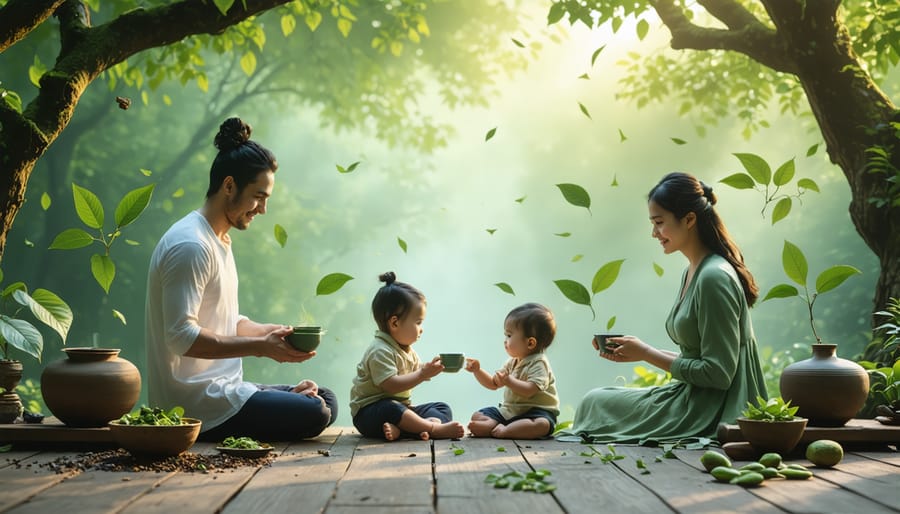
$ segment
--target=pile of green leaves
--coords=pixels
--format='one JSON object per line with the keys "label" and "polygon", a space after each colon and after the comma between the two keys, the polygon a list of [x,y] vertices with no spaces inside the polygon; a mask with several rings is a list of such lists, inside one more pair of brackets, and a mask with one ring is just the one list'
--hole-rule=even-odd
{"label": "pile of green leaves", "polygon": [[792,421],[799,407],[790,407],[790,401],[786,402],[780,397],[775,397],[765,400],[761,396],[757,396],[757,405],[754,406],[751,402],[747,402],[748,407],[742,413],[743,417],[753,420],[769,421],[773,422],[780,421]]}
{"label": "pile of green leaves", "polygon": [[516,471],[510,471],[502,475],[491,473],[485,478],[485,483],[492,483],[495,488],[509,488],[513,491],[527,491],[541,493],[549,493],[556,489],[556,485],[545,482],[545,478],[553,474],[549,471],[544,469],[539,469],[526,474]]}
{"label": "pile of green leaves", "polygon": [[249,437],[237,437],[229,436],[221,443],[220,447],[239,449],[260,449],[269,448],[270,445],[263,443]]}
{"label": "pile of green leaves", "polygon": [[171,410],[167,411],[157,407],[151,408],[143,405],[139,410],[124,415],[118,420],[120,424],[127,425],[142,425],[169,426],[180,425],[186,423],[183,419],[184,409],[179,406],[173,407]]}

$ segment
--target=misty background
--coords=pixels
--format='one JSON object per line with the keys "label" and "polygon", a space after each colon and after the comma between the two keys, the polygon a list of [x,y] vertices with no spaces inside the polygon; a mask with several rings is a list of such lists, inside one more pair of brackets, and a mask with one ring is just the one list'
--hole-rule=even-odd
{"label": "misty background", "polygon": [[[320,324],[328,330],[315,358],[303,364],[279,364],[266,359],[244,358],[245,380],[289,384],[307,378],[336,391],[342,408],[337,424],[350,426],[349,391],[356,366],[376,328],[369,308],[382,272],[391,271],[426,294],[429,306],[423,336],[413,347],[424,361],[442,352],[462,352],[494,371],[507,359],[503,346],[503,321],[507,312],[523,302],[540,302],[554,311],[559,331],[547,354],[556,375],[562,407],[561,421],[571,419],[579,399],[591,388],[632,382],[635,364],[615,364],[599,358],[589,343],[615,317],[613,331],[631,334],[661,348],[675,349],[663,327],[687,262],[680,253],[666,256],[650,233],[645,194],[666,172],[686,170],[712,186],[719,200],[716,208],[741,248],[764,296],[773,285],[788,282],[780,264],[783,241],[795,242],[809,259],[811,284],[819,272],[832,265],[849,263],[863,272],[815,302],[816,325],[825,342],[837,343],[839,357],[852,358],[870,341],[871,301],[879,265],[853,228],[848,215],[849,188],[839,169],[829,162],[812,117],[771,114],[769,126],[746,140],[740,120],[728,117],[701,136],[690,116],[678,116],[678,106],[657,102],[641,109],[616,97],[628,52],[650,55],[667,50],[668,32],[656,29],[640,43],[627,21],[616,35],[565,24],[546,28],[546,7],[534,5],[519,25],[506,28],[498,42],[521,54],[528,64],[493,76],[495,91],[483,106],[448,108],[435,82],[416,101],[415,112],[453,127],[445,146],[429,150],[380,140],[372,127],[338,130],[322,125],[317,110],[268,96],[231,111],[203,110],[218,100],[191,87],[164,86],[172,105],[156,100],[122,111],[109,107],[115,94],[95,82],[57,146],[77,137],[69,157],[51,153],[38,164],[3,260],[4,286],[17,279],[58,293],[76,313],[66,346],[122,347],[121,355],[145,370],[143,310],[147,264],[156,241],[171,224],[203,203],[217,125],[234,114],[253,125],[253,139],[275,152],[280,166],[266,216],[257,217],[247,232],[231,231],[240,280],[241,312],[259,322]],[[71,181],[98,193],[109,216],[126,190],[168,180],[160,169],[177,169],[179,180],[157,190],[146,213],[122,232],[139,245],[117,245],[113,252],[119,270],[108,296],[91,278],[88,258],[98,250],[47,251],[56,232],[80,225],[72,206]],[[773,226],[761,192],[733,189],[717,181],[743,169],[733,153],[758,153],[774,168],[793,157],[798,177],[814,178],[822,192],[807,192],[788,217]],[[813,342],[805,303],[795,297],[758,303],[752,312],[758,343],[765,354]],[[462,423],[478,408],[499,403],[503,392],[483,389],[468,372],[444,373],[414,389],[413,402],[446,401]],[[618,258],[625,261],[614,285],[593,297],[591,309],[568,300],[552,281],[570,278],[588,286],[599,267]],[[197,152],[178,154],[190,124],[211,111],[212,125]],[[42,365],[62,357],[63,342],[45,330],[43,363],[26,362],[26,376],[38,380]],[[591,194],[591,211],[566,202],[556,185],[577,183]],[[335,271],[355,277],[334,294],[315,296],[317,282]],[[277,223],[288,232],[283,249],[272,234]],[[50,170],[55,165],[74,170],[68,181]],[[40,207],[40,196],[55,190],[49,209]],[[360,162],[351,173],[340,173],[335,166]],[[355,62],[333,62],[335,70],[351,69]],[[503,282],[516,292],[512,296],[494,284]],[[113,308],[125,315],[127,325],[112,315]],[[817,143],[819,150],[807,158],[807,149]],[[607,44],[592,66],[591,55]]]}

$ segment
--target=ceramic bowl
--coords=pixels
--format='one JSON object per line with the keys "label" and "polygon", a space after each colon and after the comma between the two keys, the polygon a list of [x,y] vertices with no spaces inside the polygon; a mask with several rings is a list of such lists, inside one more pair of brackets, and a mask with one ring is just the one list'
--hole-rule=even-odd
{"label": "ceramic bowl", "polygon": [[121,424],[118,420],[110,421],[108,425],[113,439],[117,444],[135,456],[146,456],[159,457],[176,456],[191,448],[196,441],[200,432],[201,420],[193,418],[181,418],[185,422],[180,425],[129,425]]}
{"label": "ceramic bowl", "polygon": [[285,338],[290,345],[296,349],[305,352],[312,352],[317,348],[321,341],[321,336],[326,332],[319,326],[299,326],[293,328],[293,332]]}
{"label": "ceramic bowl", "polygon": [[600,350],[605,353],[611,353],[614,348],[618,346],[617,344],[608,342],[609,338],[619,337],[623,337],[623,334],[595,334],[593,340],[594,342]]}
{"label": "ceramic bowl", "polygon": [[760,452],[775,452],[785,455],[794,449],[802,437],[807,424],[807,418],[796,418],[791,421],[778,421],[774,422],[748,419],[743,417],[738,417],[737,423],[745,440],[755,449]]}
{"label": "ceramic bowl", "polygon": [[446,372],[458,372],[463,366],[465,361],[464,354],[460,353],[441,353],[440,358]]}

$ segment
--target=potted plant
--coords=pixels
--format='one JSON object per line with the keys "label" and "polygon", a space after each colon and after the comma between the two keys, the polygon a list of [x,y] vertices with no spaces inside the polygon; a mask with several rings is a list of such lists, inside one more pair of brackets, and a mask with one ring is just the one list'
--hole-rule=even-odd
{"label": "potted plant", "polygon": [[809,315],[810,325],[815,341],[812,347],[812,356],[808,359],[791,364],[783,370],[780,380],[780,395],[798,407],[800,415],[809,419],[809,426],[842,426],[857,414],[866,401],[869,385],[869,376],[859,364],[836,356],[837,344],[823,343],[816,329],[813,308],[818,296],[839,287],[847,278],[862,272],[852,266],[840,265],[830,267],[817,276],[813,293],[807,284],[808,272],[807,261],[802,251],[789,241],[785,241],[782,256],[783,269],[788,278],[803,288],[803,295],[792,284],[780,284],[773,287],[763,299],[798,297],[805,302]]}
{"label": "potted plant", "polygon": [[798,406],[792,406],[790,401],[785,402],[781,397],[776,397],[766,400],[757,395],[757,405],[747,401],[747,407],[737,420],[742,436],[759,452],[775,452],[783,454],[789,453],[799,442],[807,425],[808,419],[796,416]]}
{"label": "potted plant", "polygon": [[[35,318],[51,328],[60,335],[64,343],[73,318],[72,312],[68,305],[55,294],[45,289],[36,289],[31,295],[23,282],[15,282],[0,291],[0,368],[0,423],[12,423],[22,412],[22,404],[15,390],[22,376],[23,368],[21,361],[12,358],[11,350],[15,349],[32,356],[40,362],[43,348],[43,337],[33,323],[21,317],[27,309]],[[0,284],[4,278],[0,269]]]}
{"label": "potted plant", "polygon": [[870,387],[866,413],[876,415],[875,419],[883,424],[900,425],[900,336],[900,298],[889,298],[887,309],[873,313],[876,318],[882,317],[889,318],[873,330],[873,340],[864,352],[859,363],[869,373]]}

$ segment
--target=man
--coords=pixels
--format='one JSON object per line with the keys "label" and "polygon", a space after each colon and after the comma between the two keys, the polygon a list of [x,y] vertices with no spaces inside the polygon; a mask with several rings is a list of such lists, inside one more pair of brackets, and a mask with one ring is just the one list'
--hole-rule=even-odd
{"label": "man", "polygon": [[264,440],[290,440],[316,436],[337,418],[337,402],[333,393],[309,380],[300,381],[297,385],[259,385],[243,381],[242,356],[268,357],[278,362],[304,362],[316,354],[294,350],[284,339],[292,327],[257,323],[238,313],[238,281],[229,232],[232,228],[246,230],[256,215],[265,214],[267,201],[272,192],[277,163],[272,152],[250,139],[251,127],[238,118],[230,118],[221,125],[214,142],[219,151],[211,167],[209,187],[204,206],[176,222],[159,241],[151,258],[148,280],[146,327],[149,397],[151,405],[168,409],[176,405],[184,407],[186,415],[203,420],[201,439],[219,441],[228,436],[246,436]]}

